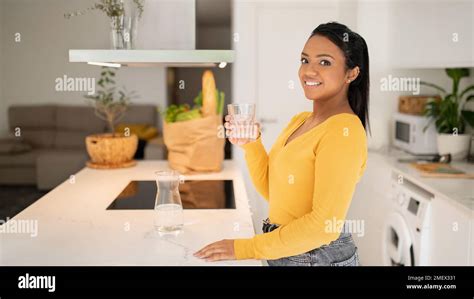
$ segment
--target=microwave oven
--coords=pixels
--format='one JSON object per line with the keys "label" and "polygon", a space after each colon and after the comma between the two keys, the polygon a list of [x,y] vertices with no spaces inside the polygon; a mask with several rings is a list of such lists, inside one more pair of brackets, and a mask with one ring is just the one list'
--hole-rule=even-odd
{"label": "microwave oven", "polygon": [[427,117],[419,115],[412,115],[395,112],[393,118],[394,129],[392,142],[394,146],[407,152],[416,155],[425,155],[436,154],[438,153],[437,146],[437,133],[434,121],[432,121],[424,133],[423,130],[430,121]]}

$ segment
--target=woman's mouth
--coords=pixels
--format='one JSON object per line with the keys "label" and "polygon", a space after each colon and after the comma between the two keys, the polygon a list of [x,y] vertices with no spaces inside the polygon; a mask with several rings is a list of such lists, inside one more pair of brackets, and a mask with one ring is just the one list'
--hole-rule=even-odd
{"label": "woman's mouth", "polygon": [[304,81],[304,85],[310,87],[317,87],[321,85],[322,83],[323,82],[315,81]]}

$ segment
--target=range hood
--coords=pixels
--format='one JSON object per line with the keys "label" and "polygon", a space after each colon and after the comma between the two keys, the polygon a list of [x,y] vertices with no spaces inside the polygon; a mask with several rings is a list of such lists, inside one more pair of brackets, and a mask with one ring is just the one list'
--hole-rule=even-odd
{"label": "range hood", "polygon": [[[166,0],[146,1],[146,6],[138,27],[138,41],[134,50],[86,49],[69,49],[69,62],[75,62],[114,67],[126,66],[131,67],[146,67],[155,66],[178,67],[213,67],[218,66],[222,68],[227,64],[234,62],[235,54],[234,50],[200,49],[195,49],[196,43],[196,0],[188,0],[170,1]],[[175,30],[169,28],[180,28]]]}
{"label": "range hood", "polygon": [[222,68],[228,63],[233,63],[235,54],[233,50],[69,50],[69,62],[82,62],[95,65],[103,65],[113,67],[127,66],[132,67],[147,67],[160,65],[170,67],[213,67],[218,66]]}

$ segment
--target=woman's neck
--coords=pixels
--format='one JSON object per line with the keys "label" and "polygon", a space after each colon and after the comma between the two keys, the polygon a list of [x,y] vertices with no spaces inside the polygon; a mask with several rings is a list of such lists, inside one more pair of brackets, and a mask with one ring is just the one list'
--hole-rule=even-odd
{"label": "woman's neck", "polygon": [[345,112],[353,113],[352,109],[348,101],[347,96],[339,97],[334,98],[334,97],[328,100],[321,100],[313,99],[313,112],[312,119],[324,119],[332,115]]}

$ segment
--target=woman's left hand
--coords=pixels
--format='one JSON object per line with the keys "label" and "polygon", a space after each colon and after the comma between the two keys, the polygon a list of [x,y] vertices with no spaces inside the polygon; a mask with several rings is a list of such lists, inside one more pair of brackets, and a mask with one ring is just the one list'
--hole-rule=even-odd
{"label": "woman's left hand", "polygon": [[194,252],[194,256],[204,259],[207,261],[230,260],[235,260],[234,245],[234,240],[232,239],[227,240],[222,240],[217,242],[211,243],[195,253]]}

